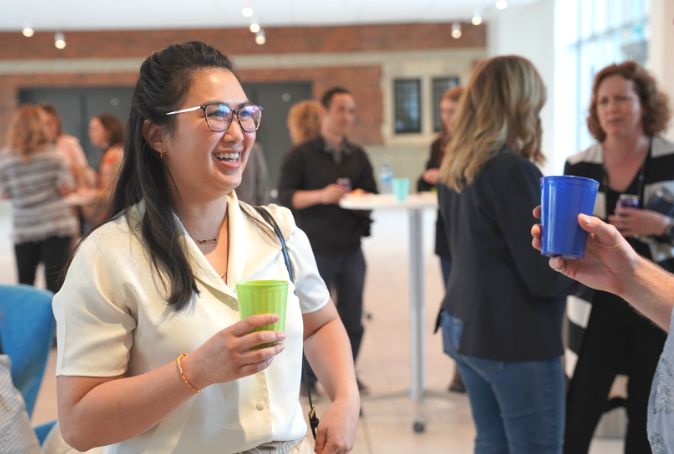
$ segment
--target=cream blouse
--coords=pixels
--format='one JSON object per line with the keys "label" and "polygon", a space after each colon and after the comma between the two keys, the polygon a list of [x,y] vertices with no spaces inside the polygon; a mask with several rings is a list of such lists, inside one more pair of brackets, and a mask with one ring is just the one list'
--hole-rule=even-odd
{"label": "cream blouse", "polygon": [[[138,223],[143,204],[130,208],[125,215],[100,227],[82,242],[67,273],[64,285],[54,298],[58,342],[57,375],[101,377],[121,375],[134,376],[154,369],[174,360],[178,354],[194,350],[216,333],[239,320],[235,283],[251,279],[289,279],[278,242],[264,233],[243,213],[233,192],[228,199],[230,249],[226,284],[219,276],[181,225],[181,240],[185,242],[199,291],[186,310],[176,313],[167,308],[164,291],[141,239]],[[297,228],[289,209],[270,204],[269,209],[284,233],[296,275],[296,284],[289,283],[285,348],[264,372],[226,383],[211,385],[184,403],[151,429],[141,435],[106,448],[107,453],[232,453],[249,449],[266,442],[299,439],[306,435],[306,425],[298,398],[302,360],[303,327],[302,314],[318,310],[329,302],[329,293],[318,272],[310,244],[304,232]]]}

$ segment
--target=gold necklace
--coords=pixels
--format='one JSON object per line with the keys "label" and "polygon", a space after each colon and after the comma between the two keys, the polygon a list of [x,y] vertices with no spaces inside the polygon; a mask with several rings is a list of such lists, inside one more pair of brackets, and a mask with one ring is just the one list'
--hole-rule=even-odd
{"label": "gold necklace", "polygon": [[[203,239],[194,239],[197,244],[202,245],[209,244],[213,244],[217,243],[219,238],[222,225],[221,226],[219,232],[218,230],[218,234],[215,238]],[[228,213],[226,213],[224,218],[223,223],[227,223],[228,221]]]}
{"label": "gold necklace", "polygon": [[[214,238],[204,239],[194,239],[195,242],[200,245],[210,244],[214,244],[218,242],[222,226],[221,224],[221,228],[218,232],[218,236]],[[225,228],[228,229],[228,214],[227,212],[223,221],[223,224],[225,224]],[[227,268],[223,273],[218,276],[226,281],[227,272]],[[227,234],[227,240],[226,252],[227,256],[229,252],[229,234]]]}

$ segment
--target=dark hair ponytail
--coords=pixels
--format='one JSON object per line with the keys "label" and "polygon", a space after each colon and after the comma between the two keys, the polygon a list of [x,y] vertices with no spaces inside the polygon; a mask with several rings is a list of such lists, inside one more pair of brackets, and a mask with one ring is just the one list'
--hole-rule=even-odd
{"label": "dark hair ponytail", "polygon": [[174,206],[170,196],[170,177],[160,156],[147,141],[143,133],[146,120],[171,132],[175,126],[175,116],[165,116],[166,112],[177,109],[190,88],[193,72],[200,69],[213,68],[233,69],[230,60],[216,49],[202,42],[193,41],[171,45],[151,55],[143,62],[133,95],[123,161],[115,190],[109,217],[106,221],[119,216],[129,207],[143,200],[144,208],[140,225],[142,237],[155,268],[168,294],[167,301],[170,308],[178,312],[188,305],[193,294],[198,291],[186,251],[180,240],[179,229],[173,213]]}

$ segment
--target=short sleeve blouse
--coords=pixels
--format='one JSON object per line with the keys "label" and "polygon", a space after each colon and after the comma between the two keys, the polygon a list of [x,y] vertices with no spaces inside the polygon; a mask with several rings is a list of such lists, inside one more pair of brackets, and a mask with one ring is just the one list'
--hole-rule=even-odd
{"label": "short sleeve blouse", "polygon": [[[177,313],[167,309],[165,291],[143,244],[138,224],[143,207],[142,203],[128,209],[125,215],[98,228],[81,244],[69,269],[62,289],[54,298],[58,342],[57,375],[101,377],[142,374],[173,361],[179,353],[192,351],[216,333],[239,320],[235,283],[251,279],[289,279],[278,242],[263,231],[245,214],[234,193],[228,196],[228,226],[230,246],[227,283],[222,280],[181,225],[181,240],[185,244],[199,291],[186,310]],[[183,452],[187,453],[240,452],[266,442],[299,439],[306,435],[306,427],[298,397],[302,362],[303,327],[302,314],[318,310],[329,302],[329,293],[318,272],[313,254],[306,235],[296,226],[289,210],[270,204],[269,209],[284,233],[296,274],[295,284],[289,283],[285,349],[265,371],[235,381],[210,386],[184,403],[153,428],[139,436],[106,448],[106,452]],[[249,206],[247,211],[258,216]]]}

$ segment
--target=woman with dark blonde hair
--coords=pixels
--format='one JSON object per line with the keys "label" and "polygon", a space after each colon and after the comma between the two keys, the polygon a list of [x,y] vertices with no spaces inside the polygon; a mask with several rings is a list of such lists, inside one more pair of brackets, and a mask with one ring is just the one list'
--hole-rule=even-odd
{"label": "woman with dark blonde hair", "polygon": [[439,202],[452,260],[461,265],[453,268],[448,281],[441,319],[445,352],[456,360],[467,390],[477,431],[475,453],[561,453],[564,421],[564,388],[561,329],[565,293],[572,283],[547,267],[547,260],[530,247],[531,210],[540,202],[539,182],[541,174],[535,164],[542,162],[540,113],[546,98],[545,86],[532,63],[519,56],[499,56],[480,62],[474,71],[462,97],[452,131],[452,136],[441,165],[438,181]]}
{"label": "woman with dark blonde hair", "polygon": [[[417,181],[417,192],[434,190],[438,180],[438,172],[447,146],[451,138],[450,130],[458,107],[459,100],[463,92],[463,87],[455,86],[446,90],[441,97],[439,108],[441,123],[441,131],[431,145],[429,158],[426,163],[424,171]],[[440,260],[443,282],[446,287],[451,267],[451,258],[444,229],[444,221],[438,209],[436,220],[435,252]],[[455,371],[448,390],[454,392],[465,393],[465,388],[459,372]]]}
{"label": "woman with dark blonde hair", "polygon": [[[458,104],[464,89],[458,85],[445,91],[440,101],[440,115],[442,128],[441,131],[431,145],[429,158],[426,163],[425,168],[417,183],[417,191],[430,191],[437,185],[439,168],[445,153],[445,150],[452,136],[450,129],[458,108]],[[435,251],[441,260],[442,271],[445,285],[448,278],[451,264],[451,259],[448,254],[446,240],[444,236],[444,228],[442,217],[438,215],[436,226],[436,234]]]}
{"label": "woman with dark blonde hair", "polygon": [[25,104],[15,112],[10,121],[6,143],[7,149],[0,156],[0,194],[11,199],[13,215],[13,237],[19,283],[33,285],[38,265],[43,262],[45,269],[45,280],[47,289],[53,292],[58,291],[61,269],[68,254],[73,235],[77,233],[77,220],[63,199],[63,195],[73,187],[74,181],[61,155],[49,141],[44,129],[40,107]]}
{"label": "woman with dark blonde hair", "polygon": [[61,153],[65,161],[66,165],[71,172],[78,188],[90,188],[93,184],[95,178],[93,169],[89,167],[85,154],[80,145],[78,138],[64,133],[60,116],[54,106],[50,104],[40,104],[42,116],[48,141],[56,146],[57,150]]}
{"label": "woman with dark blonde hair", "polygon": [[313,100],[304,100],[292,105],[288,113],[287,124],[293,146],[319,136],[321,131],[322,107],[319,101]]}
{"label": "woman with dark blonde hair", "polygon": [[[598,143],[567,159],[565,174],[589,177],[600,182],[594,215],[617,227],[637,253],[670,271],[674,271],[674,234],[672,230],[674,210],[674,144],[658,136],[666,129],[670,114],[666,96],[658,90],[655,79],[636,62],[629,61],[604,67],[595,77],[587,122],[589,131]],[[664,332],[634,311],[624,300],[614,295],[584,287],[568,303],[570,331],[568,356],[574,359],[575,368],[568,371],[571,378],[568,389],[565,451],[574,454],[587,452],[598,421],[604,411],[615,406],[607,398],[616,375],[624,373],[629,377],[625,406],[628,418],[624,453],[650,453],[646,428],[649,391],[666,336]],[[623,199],[632,201],[631,207],[624,205]]]}

